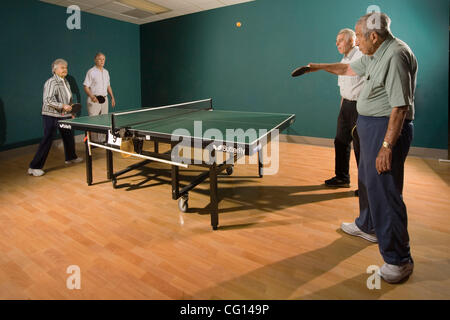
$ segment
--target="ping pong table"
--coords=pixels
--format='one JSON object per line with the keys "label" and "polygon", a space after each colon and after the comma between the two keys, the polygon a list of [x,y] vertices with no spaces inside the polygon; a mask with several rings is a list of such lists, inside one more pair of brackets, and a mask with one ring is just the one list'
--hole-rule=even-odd
{"label": "ping pong table", "polygon": [[[85,116],[73,119],[58,121],[61,127],[85,131],[86,169],[87,184],[91,186],[93,181],[92,168],[92,148],[106,148],[106,157],[107,179],[111,180],[113,187],[117,188],[117,178],[121,175],[153,162],[162,162],[171,165],[172,199],[177,200],[179,209],[185,213],[188,209],[188,192],[209,178],[210,200],[209,209],[213,231],[217,230],[219,222],[218,217],[218,175],[224,171],[230,176],[233,172],[233,167],[238,159],[258,153],[258,176],[263,177],[263,157],[262,148],[282,131],[290,126],[295,120],[295,114],[266,113],[258,112],[244,112],[213,109],[212,99],[201,100],[166,106],[149,108],[141,108],[127,111],[94,116]],[[120,152],[143,160],[117,172],[113,172],[113,159],[112,152]],[[181,187],[179,172],[180,168],[186,168],[192,165],[208,168],[187,185]],[[180,150],[185,146],[209,152],[209,156],[194,160],[190,156],[180,155]],[[91,141],[90,132],[102,133],[110,137],[105,141],[99,142]],[[125,141],[132,142],[134,152],[121,150],[120,146]],[[152,141],[154,145],[153,151],[143,150],[144,141]],[[159,143],[170,144],[169,151],[159,152]]]}

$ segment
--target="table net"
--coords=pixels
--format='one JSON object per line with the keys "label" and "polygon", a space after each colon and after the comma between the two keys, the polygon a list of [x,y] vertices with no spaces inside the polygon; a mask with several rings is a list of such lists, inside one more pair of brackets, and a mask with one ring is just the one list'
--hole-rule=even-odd
{"label": "table net", "polygon": [[116,132],[116,130],[123,128],[130,128],[133,126],[177,117],[181,117],[184,115],[199,111],[212,109],[212,99],[205,99],[196,101],[153,108],[148,108],[111,114],[111,126],[112,132]]}

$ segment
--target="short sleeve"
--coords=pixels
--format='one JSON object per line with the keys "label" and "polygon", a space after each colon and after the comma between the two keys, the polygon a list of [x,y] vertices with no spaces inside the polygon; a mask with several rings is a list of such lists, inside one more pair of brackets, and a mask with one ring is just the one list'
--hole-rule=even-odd
{"label": "short sleeve", "polygon": [[362,77],[365,75],[368,63],[369,56],[363,55],[362,57],[358,59],[351,63],[350,64],[351,69],[359,76]]}
{"label": "short sleeve", "polygon": [[107,74],[107,87],[110,86],[110,76],[108,71]]}
{"label": "short sleeve", "polygon": [[385,86],[391,107],[411,106],[413,103],[413,75],[411,72],[410,60],[404,52],[393,55],[390,61],[385,80]]}
{"label": "short sleeve", "polygon": [[86,74],[85,81],[84,79],[83,85],[87,87],[90,87],[92,83],[92,79],[91,74],[89,71]]}

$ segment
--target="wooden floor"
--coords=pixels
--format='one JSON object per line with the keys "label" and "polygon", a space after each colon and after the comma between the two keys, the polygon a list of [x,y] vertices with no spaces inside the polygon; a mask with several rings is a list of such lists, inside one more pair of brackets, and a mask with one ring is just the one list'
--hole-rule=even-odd
{"label": "wooden floor", "polygon": [[[412,254],[415,260],[415,272],[405,284],[391,285],[381,281],[381,289],[369,290],[366,285],[369,275],[365,270],[371,265],[383,265],[377,245],[342,233],[339,229],[341,222],[354,220],[358,214],[358,200],[353,195],[357,180],[353,157],[351,170],[352,189],[328,189],[321,184],[334,174],[334,150],[326,147],[281,143],[280,169],[278,175],[256,178],[257,165],[238,165],[233,176],[219,178],[219,231],[212,231],[206,208],[209,201],[208,182],[190,193],[190,211],[181,215],[176,202],[172,200],[169,176],[160,169],[157,173],[144,169],[118,180],[119,188],[114,189],[106,179],[104,150],[94,150],[94,185],[87,187],[85,175],[85,164],[64,165],[63,150],[53,147],[45,167],[47,173],[42,177],[26,176],[26,170],[33,154],[28,154],[0,159],[0,299],[450,299],[450,165],[436,160],[409,157],[407,161],[404,197],[408,210]],[[70,290],[66,288],[67,268],[75,264],[81,269],[81,290]],[[114,155],[115,168],[120,169],[135,161]],[[78,155],[84,156],[83,145],[77,145]]]}

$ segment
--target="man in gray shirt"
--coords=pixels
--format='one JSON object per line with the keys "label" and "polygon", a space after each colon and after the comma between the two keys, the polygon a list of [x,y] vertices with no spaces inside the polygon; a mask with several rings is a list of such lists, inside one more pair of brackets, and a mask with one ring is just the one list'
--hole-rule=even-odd
{"label": "man in gray shirt", "polygon": [[356,25],[357,44],[365,56],[350,64],[337,63],[329,64],[310,64],[311,72],[322,70],[339,75],[358,75],[364,77],[364,84],[357,102],[358,119],[357,124],[361,150],[359,169],[359,193],[360,215],[353,223],[343,223],[341,227],[344,232],[373,242],[377,242],[385,263],[380,269],[379,273],[386,282],[397,283],[407,279],[413,270],[414,264],[411,256],[407,226],[407,212],[402,196],[404,172],[404,164],[413,137],[414,95],[418,67],[416,58],[407,44],[393,36],[390,30],[391,19],[384,13],[371,13],[360,18]]}

